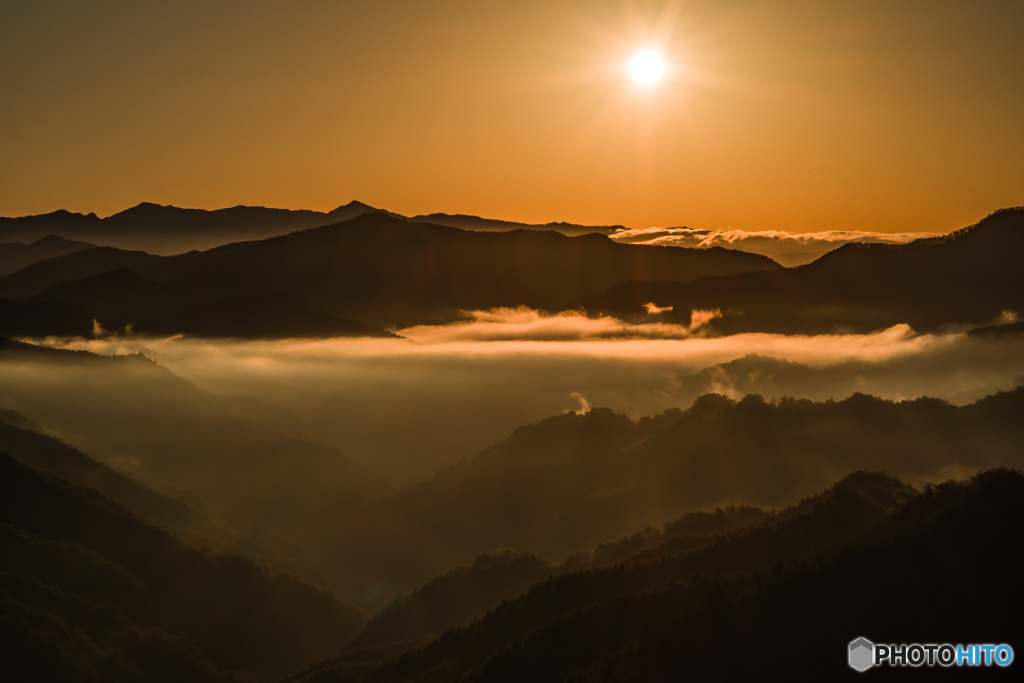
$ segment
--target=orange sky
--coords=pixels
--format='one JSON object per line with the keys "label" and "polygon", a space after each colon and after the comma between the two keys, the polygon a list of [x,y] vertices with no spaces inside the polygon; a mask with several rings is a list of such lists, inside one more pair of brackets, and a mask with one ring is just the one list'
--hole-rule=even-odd
{"label": "orange sky", "polygon": [[[1024,204],[1024,40],[1024,3],[1017,0],[724,0],[665,3],[597,0],[430,0],[216,0],[168,2],[41,0],[0,5],[0,216],[42,213],[60,208],[106,215],[143,201],[207,209],[242,204],[326,210],[355,199],[405,214],[441,211],[515,220],[755,230],[945,231],[967,225],[1000,207]],[[646,91],[627,79],[628,57],[647,46],[661,49],[671,64],[667,79]]]}

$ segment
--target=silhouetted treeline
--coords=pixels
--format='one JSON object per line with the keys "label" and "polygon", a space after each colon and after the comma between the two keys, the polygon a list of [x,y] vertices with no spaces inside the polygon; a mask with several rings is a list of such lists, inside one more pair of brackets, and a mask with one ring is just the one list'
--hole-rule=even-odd
{"label": "silhouetted treeline", "polygon": [[644,304],[652,302],[661,307],[674,307],[662,317],[689,323],[692,309],[718,309],[724,314],[709,325],[719,333],[766,332],[811,334],[871,331],[904,323],[920,331],[951,324],[986,325],[999,318],[1004,311],[1024,311],[1024,271],[1020,267],[1020,256],[1024,251],[1024,207],[997,211],[974,226],[943,237],[922,239],[903,245],[848,243],[809,264],[792,269],[753,272],[719,277],[711,276],[690,282],[637,281],[620,284],[586,304],[589,311],[634,317],[644,315]]}
{"label": "silhouetted treeline", "polygon": [[[537,681],[830,680],[856,674],[847,665],[847,643],[860,635],[883,643],[1016,643],[1024,632],[1018,618],[1024,599],[1019,577],[1024,568],[1024,476],[1017,470],[996,469],[965,481],[926,486],[921,494],[885,475],[858,473],[764,524],[722,536],[702,547],[649,560],[628,560],[615,567],[574,573],[547,580],[471,624],[399,655],[385,650],[356,652],[325,662],[290,681],[358,680],[363,681]],[[914,671],[882,669],[869,675],[910,675]],[[923,667],[932,676],[940,671]]]}
{"label": "silhouetted treeline", "polygon": [[365,616],[326,593],[286,574],[274,574],[244,557],[207,553],[187,547],[165,531],[153,527],[98,492],[43,474],[5,453],[0,453],[0,588],[3,674],[7,680],[224,680],[238,677],[225,671],[236,670],[261,680],[272,680],[326,655],[363,625]]}

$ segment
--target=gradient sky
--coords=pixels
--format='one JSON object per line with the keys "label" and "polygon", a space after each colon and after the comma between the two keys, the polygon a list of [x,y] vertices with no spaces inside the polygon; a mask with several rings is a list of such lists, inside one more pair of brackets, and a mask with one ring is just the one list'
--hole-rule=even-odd
{"label": "gradient sky", "polygon": [[[356,199],[408,215],[441,211],[523,221],[756,230],[948,231],[974,222],[997,208],[1024,204],[1024,3],[1019,0],[729,0],[631,3],[623,0],[305,0],[275,1],[5,0],[0,9],[0,215],[23,215],[65,209],[107,215],[142,201],[212,209],[240,204],[327,210]],[[647,46],[662,50],[670,64],[667,78],[646,90],[628,80],[628,58]]]}

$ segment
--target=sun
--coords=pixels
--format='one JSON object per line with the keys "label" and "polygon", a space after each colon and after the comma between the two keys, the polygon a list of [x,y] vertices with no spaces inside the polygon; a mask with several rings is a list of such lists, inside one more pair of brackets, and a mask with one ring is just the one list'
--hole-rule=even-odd
{"label": "sun", "polygon": [[646,50],[636,55],[632,60],[630,64],[630,73],[637,82],[643,85],[652,85],[662,78],[666,70],[666,64],[662,57],[656,52],[652,50]]}

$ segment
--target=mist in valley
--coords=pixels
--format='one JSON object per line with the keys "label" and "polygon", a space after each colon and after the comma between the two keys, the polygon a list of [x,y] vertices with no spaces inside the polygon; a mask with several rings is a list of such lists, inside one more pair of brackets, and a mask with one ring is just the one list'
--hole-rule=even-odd
{"label": "mist in valley", "polygon": [[[568,411],[602,406],[636,419],[674,408],[686,409],[700,396],[712,392],[736,399],[754,392],[769,400],[787,397],[842,400],[856,391],[895,401],[930,396],[961,405],[1018,385],[1024,375],[1024,338],[1020,334],[981,339],[964,333],[918,334],[904,325],[866,335],[825,335],[809,337],[763,334],[703,337],[685,327],[653,323],[659,336],[675,329],[681,339],[648,338],[650,326],[616,322],[620,338],[601,339],[606,323],[581,316],[564,316],[555,341],[539,341],[538,335],[553,335],[547,321],[558,317],[530,313],[535,333],[519,314],[502,341],[486,341],[502,323],[474,318],[463,323],[398,331],[409,339],[390,340],[364,339],[253,341],[235,340],[116,338],[88,340],[46,340],[50,346],[86,350],[105,355],[140,353],[201,391],[196,394],[239,417],[253,419],[284,434],[333,447],[396,485],[425,478],[440,468],[471,456],[512,432],[515,427]],[[149,432],[116,417],[138,400],[118,391],[113,379],[104,390],[92,393],[102,381],[85,372],[45,380],[66,384],[67,418],[49,404],[42,384],[36,386],[38,407],[73,443],[92,445],[130,465],[135,455],[101,434],[134,431],[143,439]],[[68,421],[75,412],[73,396],[87,395],[93,411],[109,400],[107,425]],[[32,372],[25,365],[19,391],[32,395]],[[18,403],[11,385],[9,403]]]}
{"label": "mist in valley", "polygon": [[[48,338],[40,345],[10,344],[3,354],[0,406],[28,416],[40,429],[205,514],[214,521],[189,534],[216,547],[243,550],[330,588],[342,598],[373,612],[395,597],[484,553],[508,546],[555,563],[650,525],[660,526],[683,513],[731,504],[783,507],[859,469],[883,469],[915,484],[969,476],[980,468],[1018,464],[1011,424],[968,416],[960,437],[935,438],[949,411],[1019,385],[1024,374],[1024,335],[977,336],[961,332],[918,334],[904,325],[866,335],[791,336],[772,334],[705,336],[698,325],[636,324],[519,309],[476,313],[460,323],[397,330],[405,338],[254,341],[107,335],[92,340]],[[886,447],[870,446],[884,431]],[[789,449],[806,459],[789,462]],[[975,436],[988,442],[965,446]]]}
{"label": "mist in valley", "polygon": [[0,519],[0,682],[68,683],[634,683],[837,680],[865,669],[915,663],[913,643],[926,644],[928,676],[947,669],[942,653],[989,644],[990,674],[1024,651],[1024,169],[1022,3],[764,2],[654,1],[125,3],[5,3],[0,19]]}

